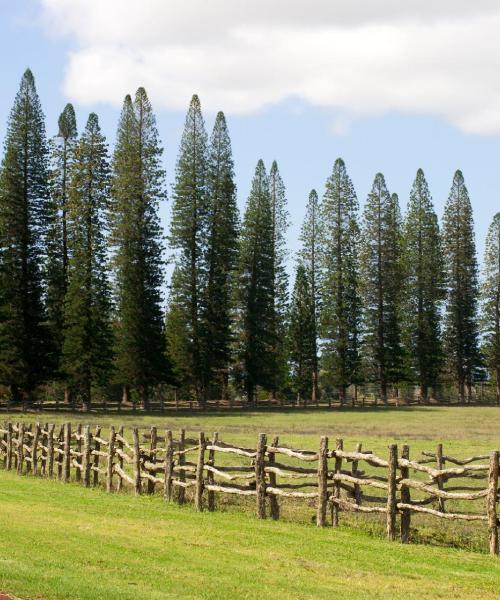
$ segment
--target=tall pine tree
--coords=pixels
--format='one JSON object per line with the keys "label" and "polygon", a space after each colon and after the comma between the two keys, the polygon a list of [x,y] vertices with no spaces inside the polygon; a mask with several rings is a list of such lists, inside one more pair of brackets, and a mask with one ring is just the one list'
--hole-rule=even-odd
{"label": "tall pine tree", "polygon": [[402,375],[402,352],[400,327],[401,279],[401,226],[397,195],[388,192],[383,174],[377,173],[364,209],[360,257],[361,263],[360,278],[363,309],[363,342],[365,363],[371,379],[379,384],[379,394],[382,401],[386,402],[389,385],[398,383]]}
{"label": "tall pine tree", "polygon": [[4,385],[10,386],[14,401],[30,400],[34,389],[47,375],[47,359],[48,355],[46,317],[42,299],[43,289],[42,273],[46,250],[45,246],[48,208],[48,151],[45,133],[44,118],[31,71],[27,70],[24,74],[8,122],[4,156],[0,174],[0,379]]}
{"label": "tall pine tree", "polygon": [[350,384],[356,383],[359,370],[359,344],[360,314],[358,253],[359,249],[358,200],[342,159],[337,159],[334,165],[332,174],[326,182],[326,189],[321,208],[321,291],[322,299],[321,322],[321,336],[323,340],[322,362],[325,370],[332,384],[337,387],[341,405],[345,403],[346,389]]}
{"label": "tall pine tree", "polygon": [[466,386],[470,398],[475,370],[479,361],[477,312],[478,292],[478,270],[473,225],[472,207],[462,173],[456,170],[448,200],[445,207],[443,221],[443,250],[445,269],[445,277],[447,294],[446,303],[444,341],[448,366],[458,386],[459,400],[464,402]]}
{"label": "tall pine tree", "polygon": [[[181,355],[187,358],[187,365],[174,365],[174,370],[182,370],[190,376],[185,383],[193,390],[195,398],[200,404],[204,404],[206,396],[206,375],[204,355],[203,320],[205,291],[207,275],[207,243],[209,227],[209,218],[207,186],[207,137],[198,96],[193,95],[187,115],[176,168],[176,176],[173,191],[173,204],[170,231],[170,244],[175,253],[176,276],[171,285],[170,305],[175,306],[177,327],[174,329],[179,337],[174,344],[177,351],[184,345]],[[169,346],[168,353],[176,360]],[[172,345],[172,331],[168,339]]]}
{"label": "tall pine tree", "polygon": [[286,262],[288,254],[286,243],[286,234],[289,224],[285,187],[276,161],[273,161],[269,175],[269,188],[271,205],[273,246],[273,283],[274,311],[273,326],[275,343],[273,348],[274,376],[274,382],[271,387],[271,391],[274,398],[285,390],[287,376],[287,351],[283,342],[286,338],[288,309],[288,275],[286,267]]}
{"label": "tall pine tree", "polygon": [[277,341],[275,336],[274,251],[273,221],[268,178],[263,161],[259,159],[256,169],[247,203],[241,230],[235,291],[237,308],[237,354],[236,377],[243,385],[249,403],[254,403],[257,385],[269,391],[274,390],[275,380],[275,350]]}
{"label": "tall pine tree", "polygon": [[320,213],[320,204],[316,190],[313,189],[309,195],[306,211],[306,215],[302,226],[300,238],[302,245],[301,249],[299,253],[300,260],[304,266],[309,282],[309,289],[311,297],[311,304],[313,308],[313,333],[314,345],[312,359],[313,362],[312,369],[311,402],[316,405],[319,401],[319,390],[318,383],[319,379],[318,358],[318,329],[320,306],[319,290],[320,286],[319,282],[320,278],[319,274],[320,226],[321,222]]}
{"label": "tall pine tree", "polygon": [[218,112],[210,141],[207,170],[208,220],[207,263],[207,278],[203,311],[203,337],[205,344],[203,351],[206,385],[211,387],[216,395],[226,395],[231,353],[232,289],[237,252],[238,232],[238,211],[236,201],[236,191],[231,144],[224,113]]}
{"label": "tall pine tree", "polygon": [[317,358],[316,341],[315,311],[310,286],[310,278],[304,265],[300,261],[297,266],[290,310],[288,343],[289,347],[289,355],[291,370],[291,380],[292,388],[296,395],[298,406],[302,403],[306,404],[311,395],[314,381],[313,372]]}
{"label": "tall pine tree", "polygon": [[164,326],[161,288],[163,281],[163,247],[161,226],[158,214],[160,203],[166,198],[165,187],[165,174],[161,164],[162,149],[160,145],[155,116],[144,88],[139,88],[133,103],[129,95],[125,99],[119,124],[113,162],[111,220],[111,243],[115,249],[113,260],[117,311],[116,344],[117,375],[124,385],[124,399],[128,400],[130,387],[138,390],[141,402],[146,410],[149,405],[149,387],[167,379],[168,371],[164,349]]}
{"label": "tall pine tree", "polygon": [[[67,104],[58,119],[58,134],[51,140],[50,149],[50,197],[48,221],[47,250],[47,313],[54,353],[54,365],[57,377],[61,377],[60,366],[63,338],[63,313],[64,301],[67,289],[67,276],[69,257],[68,253],[67,212],[69,175],[73,158],[73,152],[77,137],[77,130],[75,112],[72,104]],[[69,389],[65,388],[65,395],[68,402]]]}
{"label": "tall pine tree", "polygon": [[68,204],[68,287],[64,308],[63,368],[75,397],[80,395],[84,409],[89,410],[91,405],[92,390],[94,386],[101,387],[107,383],[113,360],[111,321],[111,294],[108,283],[106,235],[107,227],[106,214],[108,209],[110,185],[110,172],[106,142],[101,132],[97,116],[92,112],[75,149],[70,181]]}
{"label": "tall pine tree", "polygon": [[403,238],[404,297],[402,316],[404,327],[404,339],[407,350],[406,354],[410,359],[411,374],[419,384],[421,397],[427,400],[429,388],[436,385],[442,361],[440,322],[440,306],[444,296],[443,265],[438,221],[434,210],[431,195],[423,171],[419,169],[412,187],[407,211],[404,222]]}
{"label": "tall pine tree", "polygon": [[496,401],[500,404],[500,213],[496,213],[490,226],[487,234],[484,258],[484,274],[481,288],[482,312],[481,324],[484,341],[484,351],[491,378],[496,387]]}

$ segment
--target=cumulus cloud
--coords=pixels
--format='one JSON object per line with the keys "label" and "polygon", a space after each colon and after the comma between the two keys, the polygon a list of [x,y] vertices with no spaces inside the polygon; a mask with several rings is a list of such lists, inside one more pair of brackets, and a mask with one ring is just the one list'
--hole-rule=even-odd
{"label": "cumulus cloud", "polygon": [[495,0],[334,0],[144,0],[41,0],[45,25],[52,34],[69,36],[72,41],[64,83],[65,92],[74,101],[120,103],[123,95],[139,85],[145,85],[157,106],[184,108],[192,92],[200,94],[205,109],[247,114],[288,98],[299,98],[315,106],[331,107],[341,115],[337,123],[342,125],[359,116],[376,115],[392,110],[413,114],[427,114],[444,118],[467,133],[500,134],[500,4]]}

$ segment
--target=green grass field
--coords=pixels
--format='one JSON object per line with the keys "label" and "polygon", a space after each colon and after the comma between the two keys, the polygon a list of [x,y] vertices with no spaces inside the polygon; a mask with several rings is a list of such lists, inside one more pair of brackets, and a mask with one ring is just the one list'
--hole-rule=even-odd
{"label": "green grass field", "polygon": [[[196,513],[191,506],[166,505],[159,496],[136,498],[127,494],[106,495],[103,491],[31,477],[20,477],[0,469],[0,591],[7,591],[23,599],[148,598],[409,598],[499,598],[500,560],[484,554],[487,538],[484,526],[465,527],[446,522],[438,535],[430,519],[415,520],[418,541],[430,543],[403,545],[384,541],[380,522],[342,518],[340,528],[319,530],[309,523],[315,508],[305,507],[302,522],[257,520],[251,512],[229,505],[214,513]],[[320,434],[343,438],[347,449],[362,440],[364,446],[384,456],[389,442],[409,443],[413,456],[442,442],[447,453],[463,457],[500,447],[500,410],[493,407],[418,407],[413,408],[330,411],[251,412],[153,416],[134,415],[10,414],[0,417],[14,421],[79,422],[94,424],[169,428],[220,433],[222,439],[254,446],[258,433],[279,434],[282,442],[304,448],[317,448]]]}
{"label": "green grass field", "polygon": [[337,598],[498,598],[498,582],[500,578],[500,561],[484,555],[457,550],[423,546],[405,546],[371,538],[359,531],[345,529],[333,530],[283,522],[259,521],[249,515],[233,513],[195,513],[191,507],[166,506],[158,497],[109,496],[99,490],[84,490],[79,486],[15,475],[1,471],[0,476],[0,528],[2,539],[0,554],[0,587],[22,598],[55,599],[201,598],[212,599],[272,598],[276,599]]}

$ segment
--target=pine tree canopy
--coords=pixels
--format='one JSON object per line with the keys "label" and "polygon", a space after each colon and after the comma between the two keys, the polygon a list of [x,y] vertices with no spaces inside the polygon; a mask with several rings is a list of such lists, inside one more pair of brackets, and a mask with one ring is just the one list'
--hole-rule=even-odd
{"label": "pine tree canopy", "polygon": [[313,309],[313,327],[314,335],[313,370],[312,375],[313,379],[311,391],[311,402],[316,404],[319,400],[319,394],[318,381],[319,377],[318,368],[318,337],[320,306],[320,292],[319,294],[320,282],[319,266],[320,258],[320,227],[321,223],[320,206],[317,192],[313,189],[309,194],[305,217],[300,234],[301,248],[299,252],[299,258],[305,269],[309,282],[309,288],[311,296],[311,302]]}
{"label": "pine tree canopy", "polygon": [[285,187],[278,168],[277,162],[273,161],[269,175],[269,185],[272,219],[273,253],[273,278],[274,314],[272,327],[274,331],[275,344],[273,349],[274,359],[274,376],[275,380],[272,386],[272,392],[274,396],[285,389],[287,377],[287,361],[286,348],[283,342],[286,338],[286,334],[288,326],[288,275],[286,265],[288,254],[286,242],[286,235],[289,224]]}
{"label": "pine tree canopy", "polygon": [[47,297],[46,301],[48,322],[50,333],[50,338],[53,345],[55,374],[61,377],[60,366],[63,338],[63,310],[67,284],[69,255],[68,255],[67,210],[69,175],[73,158],[73,152],[77,137],[77,130],[75,113],[72,104],[67,104],[58,119],[58,135],[51,140],[50,147],[50,169],[49,176],[50,198],[48,214],[47,253]]}
{"label": "pine tree canopy", "polygon": [[397,383],[401,379],[402,357],[399,316],[401,296],[401,258],[400,254],[401,238],[401,226],[398,199],[396,195],[388,192],[383,174],[379,173],[375,178],[372,189],[365,204],[361,240],[361,292],[363,296],[363,343],[366,366],[371,380],[379,383],[381,400],[386,401],[388,385]]}
{"label": "pine tree canopy", "polygon": [[111,294],[108,281],[106,236],[110,183],[110,170],[106,143],[100,129],[97,116],[92,112],[89,117],[85,128],[74,150],[74,161],[71,168],[68,202],[68,245],[69,249],[68,286],[64,308],[63,368],[74,393],[81,396],[84,406],[89,409],[91,401],[92,388],[105,386],[108,381],[113,359],[111,323]]}
{"label": "pine tree canopy", "polygon": [[168,367],[164,350],[164,322],[162,304],[163,262],[163,244],[162,233],[158,212],[160,204],[166,197],[164,180],[165,173],[161,165],[162,150],[151,105],[144,89],[139,87],[133,103],[130,95],[125,98],[117,134],[117,140],[113,160],[111,223],[111,243],[115,250],[113,259],[117,313],[116,332],[116,355],[117,377],[126,386],[138,389],[143,403],[148,406],[148,387],[168,379]]}
{"label": "pine tree canopy", "polygon": [[482,307],[482,315],[481,322],[484,341],[484,348],[490,375],[496,386],[497,401],[500,401],[500,213],[496,213],[488,231],[484,259],[484,273],[481,291]]}
{"label": "pine tree canopy", "polygon": [[317,358],[315,319],[313,300],[310,288],[310,281],[305,266],[299,262],[297,266],[294,286],[290,310],[288,342],[291,371],[291,378],[292,388],[297,397],[297,402],[306,404],[312,393],[312,388],[314,381],[314,370]]}
{"label": "pine tree canopy", "polygon": [[275,350],[277,342],[275,330],[274,281],[274,251],[273,222],[269,181],[263,161],[258,160],[244,216],[241,230],[236,282],[238,347],[237,354],[236,376],[242,382],[249,402],[254,402],[256,389],[259,385],[269,391],[273,389],[275,379]]}
{"label": "pine tree canopy", "polygon": [[407,349],[405,355],[410,357],[410,376],[419,382],[421,395],[426,399],[428,388],[436,385],[442,361],[440,321],[441,304],[444,297],[443,265],[439,227],[430,192],[423,171],[419,168],[411,191],[403,229],[403,253],[404,293],[402,317],[405,344]]}
{"label": "pine tree canopy", "polygon": [[208,221],[207,244],[207,277],[203,307],[203,337],[205,346],[203,350],[206,386],[213,386],[215,394],[225,394],[231,357],[232,331],[232,290],[237,252],[238,226],[238,212],[236,200],[236,187],[234,181],[234,170],[230,138],[224,113],[218,112],[209,145],[207,169],[207,211]]}
{"label": "pine tree canopy", "polygon": [[469,388],[479,362],[477,314],[478,290],[478,272],[473,226],[472,209],[467,189],[461,171],[456,171],[443,217],[443,252],[445,269],[446,303],[444,341],[449,370],[453,373],[459,386],[459,398],[464,401],[464,388],[467,383]]}
{"label": "pine tree canopy", "polygon": [[189,106],[177,161],[169,239],[171,247],[175,252],[176,279],[172,281],[170,306],[175,307],[178,325],[176,329],[180,337],[174,345],[179,349],[183,343],[187,347],[181,354],[189,359],[186,367],[178,365],[173,369],[189,373],[189,380],[184,383],[190,386],[198,402],[204,403],[206,392],[205,363],[203,353],[206,346],[204,342],[202,318],[204,308],[203,304],[207,277],[207,249],[209,230],[209,206],[207,186],[208,141],[198,96],[194,95]]}
{"label": "pine tree canopy", "polygon": [[11,388],[14,398],[18,398],[18,389],[30,396],[35,386],[46,377],[50,354],[47,339],[46,317],[43,302],[43,269],[45,258],[45,240],[47,227],[48,179],[48,154],[43,114],[31,71],[27,70],[23,77],[8,121],[5,150],[0,173],[0,380]]}
{"label": "pine tree canopy", "polygon": [[359,368],[359,340],[360,318],[358,247],[359,246],[358,203],[354,189],[342,159],[337,159],[334,165],[332,174],[326,182],[326,189],[321,208],[321,252],[320,256],[321,272],[321,336],[323,340],[322,364],[329,377],[331,383],[338,388],[341,402],[345,401],[345,388],[356,381]]}

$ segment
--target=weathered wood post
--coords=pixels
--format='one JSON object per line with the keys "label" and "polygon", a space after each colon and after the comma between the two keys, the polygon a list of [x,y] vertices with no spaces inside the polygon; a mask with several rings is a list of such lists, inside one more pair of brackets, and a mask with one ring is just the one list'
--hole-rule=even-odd
{"label": "weathered wood post", "polygon": [[173,462],[173,439],[171,430],[167,430],[165,433],[166,451],[165,455],[164,472],[164,499],[170,502],[172,498],[172,484]]}
{"label": "weathered wood post", "polygon": [[[437,447],[436,452],[436,468],[439,470],[443,470],[445,462],[443,458],[443,446],[440,442]],[[445,512],[445,502],[444,498],[438,498],[438,508],[440,512]],[[437,486],[439,490],[444,490],[444,479],[441,475],[437,479]]]}
{"label": "weathered wood post", "polygon": [[[215,493],[213,490],[209,490],[207,494],[207,503],[208,511],[213,512],[215,509]],[[208,465],[214,468],[215,462],[215,449],[210,449],[208,457]],[[215,480],[214,473],[208,470],[207,477],[207,481],[209,484],[213,484]],[[212,445],[215,446],[218,441],[218,433],[214,432],[212,439]]]}
{"label": "weathered wood post", "polygon": [[[408,509],[403,509],[401,513],[401,520],[400,537],[401,543],[409,543],[410,537],[411,511]],[[411,500],[410,489],[407,485],[402,484],[401,489],[401,502],[404,504],[410,504]],[[410,456],[410,451],[409,446],[405,444],[402,448],[401,457],[403,459],[409,460]],[[401,466],[400,471],[402,479],[408,479],[410,471],[408,467],[404,466]]]}
{"label": "weathered wood post", "polygon": [[[185,448],[185,431],[183,428],[180,433],[179,446],[179,455],[178,466],[181,467],[185,464],[186,460],[184,452]],[[185,488],[179,485],[177,495],[177,501],[179,505],[184,504],[185,498]],[[185,471],[181,469],[179,472],[179,481],[184,482],[186,481]]]}
{"label": "weathered wood post", "polygon": [[267,439],[265,434],[261,433],[259,435],[255,461],[256,492],[256,506],[258,518],[263,519],[266,517],[266,508],[265,503],[266,493],[265,470],[264,472],[265,460],[265,456]]}
{"label": "weathered wood post", "polygon": [[[155,465],[156,461],[157,437],[157,428],[154,426],[152,426],[150,432],[150,445],[149,462]],[[147,481],[147,494],[154,494],[155,488],[155,483],[149,479]],[[156,471],[153,467],[153,476],[156,477]],[[149,471],[150,476],[152,471]]]}
{"label": "weathered wood post", "polygon": [[99,453],[101,448],[101,444],[98,439],[101,435],[101,428],[98,424],[95,429],[94,438],[94,452],[93,456],[92,483],[95,488],[99,485],[99,469],[100,457]]}
{"label": "weathered wood post", "polygon": [[[354,500],[357,505],[361,505],[361,498],[362,494],[361,487],[358,483],[353,485],[354,493]],[[358,466],[359,462],[358,460],[352,460],[351,472],[353,477],[357,477]],[[362,443],[357,443],[355,451],[360,454],[362,450]]]}
{"label": "weathered wood post", "polygon": [[[271,516],[273,520],[279,520],[279,515],[280,510],[279,501],[277,495],[271,493],[270,498],[270,508]],[[277,478],[275,473],[269,473],[269,481],[270,487],[275,487],[277,483]],[[268,454],[268,463],[271,467],[276,461],[276,457],[274,452]],[[272,447],[277,447],[279,443],[279,438],[277,435],[272,442]]]}
{"label": "weathered wood post", "polygon": [[[124,468],[124,461],[122,453],[124,452],[124,444],[123,440],[124,434],[124,427],[125,426],[121,425],[118,431],[117,444],[118,466],[122,472]],[[117,485],[116,486],[116,491],[120,492],[123,487],[123,480],[122,475],[118,473]]]}
{"label": "weathered wood post", "polygon": [[33,434],[32,443],[32,451],[31,456],[32,460],[31,465],[32,473],[37,476],[38,472],[38,448],[39,442],[41,435],[41,428],[40,423],[36,422],[35,429]]}
{"label": "weathered wood post", "polygon": [[499,475],[499,451],[495,451],[491,453],[490,459],[489,480],[487,503],[488,515],[488,525],[490,541],[489,546],[491,555],[497,555],[499,551],[498,522],[497,508]]}
{"label": "weathered wood post", "polygon": [[41,460],[40,471],[41,475],[45,476],[47,472],[47,464],[48,454],[47,443],[48,425],[46,422],[41,431],[41,445],[46,447],[41,451]]}
{"label": "weathered wood post", "polygon": [[203,478],[204,470],[204,465],[205,449],[206,445],[204,433],[200,431],[199,436],[199,446],[197,463],[196,470],[195,502],[195,509],[200,512],[203,510],[203,496],[204,482]]}
{"label": "weathered wood post", "polygon": [[132,431],[133,437],[133,446],[134,450],[133,457],[134,487],[134,491],[136,495],[140,495],[142,493],[141,470],[141,451],[139,441],[139,435],[138,428],[134,427]]}
{"label": "weathered wood post", "polygon": [[[332,505],[332,526],[337,527],[339,523],[340,506],[334,502]],[[341,492],[341,481],[334,478],[333,489],[333,497],[338,500],[340,500]],[[335,460],[335,464],[334,475],[341,475],[342,461],[342,457],[336,455]],[[343,439],[336,439],[336,451],[343,451]]]}
{"label": "weathered wood post", "polygon": [[13,448],[13,427],[12,422],[8,422],[7,427],[7,439],[6,462],[6,466],[7,470],[11,470],[12,466]]}
{"label": "weathered wood post", "polygon": [[64,444],[64,435],[65,427],[66,426],[62,425],[59,431],[57,449],[58,450],[57,457],[57,475],[59,480],[61,480],[63,475],[63,466]]}
{"label": "weathered wood post", "polygon": [[[80,467],[83,467],[83,456],[81,456],[82,450],[82,424],[78,422],[76,433],[75,439],[76,439],[75,449],[78,454],[76,455],[77,461],[80,465]],[[76,466],[75,471],[75,479],[78,483],[82,478],[82,468],[77,468]]]}
{"label": "weathered wood post", "polygon": [[110,429],[108,445],[108,450],[106,470],[106,490],[108,493],[112,492],[113,486],[114,459],[115,451],[115,444],[116,434],[115,427],[112,425]]}
{"label": "weathered wood post", "polygon": [[66,483],[70,481],[71,452],[71,423],[67,422],[64,427],[64,439],[63,456],[63,460],[62,471],[63,481]]}
{"label": "weathered wood post", "polygon": [[396,523],[397,501],[396,495],[397,489],[396,481],[397,479],[398,455],[397,444],[392,444],[389,446],[388,477],[387,506],[387,538],[392,541],[395,540],[396,534]]}
{"label": "weathered wood post", "polygon": [[24,440],[25,426],[23,422],[18,425],[17,448],[17,473],[22,474],[23,463],[24,459]]}
{"label": "weathered wood post", "polygon": [[54,438],[55,424],[49,424],[47,428],[48,433],[47,434],[47,469],[49,477],[53,477],[54,471]]}
{"label": "weathered wood post", "polygon": [[90,487],[91,463],[91,441],[90,430],[89,425],[85,425],[83,429],[83,449],[81,461],[81,471],[83,483],[85,487]]}
{"label": "weathered wood post", "polygon": [[316,523],[318,527],[324,527],[326,524],[326,519],[328,496],[328,489],[327,485],[328,481],[328,437],[322,436],[320,442],[320,446],[318,456],[318,470],[317,474],[318,480],[318,499]]}

